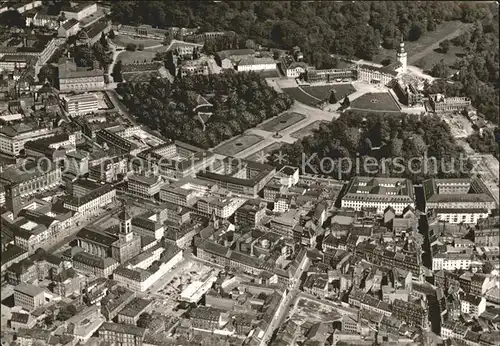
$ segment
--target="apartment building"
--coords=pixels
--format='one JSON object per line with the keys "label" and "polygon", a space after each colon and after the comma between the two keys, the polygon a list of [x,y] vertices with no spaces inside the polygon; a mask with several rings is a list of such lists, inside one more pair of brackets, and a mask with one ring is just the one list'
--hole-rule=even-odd
{"label": "apartment building", "polygon": [[445,270],[452,271],[460,269],[465,270],[469,270],[472,262],[472,258],[471,254],[465,253],[437,253],[433,255],[432,262],[432,271]]}
{"label": "apartment building", "polygon": [[132,301],[127,304],[118,314],[118,323],[128,324],[135,326],[140,317],[140,315],[144,313],[149,311],[151,307],[151,301],[135,297]]}
{"label": "apartment building", "polygon": [[477,318],[485,311],[486,307],[486,301],[485,297],[469,294],[465,294],[463,298],[460,300],[461,312],[472,316]]}
{"label": "apartment building", "polygon": [[19,123],[21,124],[9,125],[0,127],[0,152],[12,156],[19,155],[20,151],[23,149],[26,142],[48,137],[52,136],[53,132],[51,128],[43,126],[39,126],[29,123]]}
{"label": "apartment building", "polygon": [[134,346],[143,345],[143,342],[146,331],[146,329],[135,326],[128,324],[114,323],[108,322],[104,322],[99,329],[99,339],[103,341],[113,345],[130,346]]}
{"label": "apartment building", "polygon": [[411,325],[426,328],[428,324],[428,308],[426,303],[421,300],[414,302],[409,302],[399,299],[395,299],[392,305],[392,315],[401,320],[406,322]]}
{"label": "apartment building", "polygon": [[68,95],[64,95],[61,97],[65,109],[69,114],[71,116],[75,116],[89,114],[96,112],[98,109],[98,99],[96,95],[92,94],[84,93],[86,94]]}
{"label": "apartment building", "polygon": [[344,196],[342,196],[341,203],[342,208],[348,208],[360,211],[366,208],[376,208],[378,214],[383,214],[386,208],[392,207],[398,215],[402,214],[405,208],[409,206],[414,206],[415,200],[412,182],[408,179],[388,178],[354,177],[347,186]]}

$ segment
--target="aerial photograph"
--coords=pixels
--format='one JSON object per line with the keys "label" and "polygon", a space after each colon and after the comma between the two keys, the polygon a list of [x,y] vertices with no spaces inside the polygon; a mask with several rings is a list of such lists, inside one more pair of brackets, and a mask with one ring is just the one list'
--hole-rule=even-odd
{"label": "aerial photograph", "polygon": [[0,0],[0,134],[1,346],[500,346],[500,116],[499,1],[234,1],[190,0],[138,1]]}

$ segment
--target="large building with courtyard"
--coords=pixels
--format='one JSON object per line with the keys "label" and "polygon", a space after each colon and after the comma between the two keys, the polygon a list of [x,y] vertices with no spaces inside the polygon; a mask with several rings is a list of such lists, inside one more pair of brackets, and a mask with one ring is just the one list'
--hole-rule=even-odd
{"label": "large building with courtyard", "polygon": [[366,208],[375,208],[378,214],[382,214],[387,207],[392,207],[397,215],[401,215],[406,207],[415,205],[415,200],[412,182],[408,179],[373,177],[355,177],[347,185],[345,194],[342,196],[341,203],[342,208],[352,209],[360,211]]}

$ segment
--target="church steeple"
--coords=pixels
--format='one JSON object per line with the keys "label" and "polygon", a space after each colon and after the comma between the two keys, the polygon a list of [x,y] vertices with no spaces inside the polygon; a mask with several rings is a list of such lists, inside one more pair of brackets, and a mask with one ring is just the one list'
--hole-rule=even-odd
{"label": "church steeple", "polygon": [[131,218],[127,211],[125,207],[124,207],[118,216],[118,218],[120,222],[120,234],[126,234],[124,235],[131,233],[132,229],[131,228]]}
{"label": "church steeple", "polygon": [[401,65],[401,70],[404,74],[406,72],[407,68],[407,53],[404,46],[404,41],[403,37],[401,37],[401,41],[399,47],[399,49],[397,55],[397,59],[398,61]]}

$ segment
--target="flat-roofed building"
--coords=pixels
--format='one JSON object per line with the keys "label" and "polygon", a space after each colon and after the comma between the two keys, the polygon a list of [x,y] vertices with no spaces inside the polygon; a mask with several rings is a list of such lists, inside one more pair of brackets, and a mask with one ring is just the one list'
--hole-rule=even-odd
{"label": "flat-roofed building", "polygon": [[221,188],[246,197],[256,198],[258,194],[273,177],[276,172],[275,167],[265,164],[261,164],[250,161],[229,157],[224,160],[220,169],[211,171],[202,171],[197,174],[198,178],[216,183]]}
{"label": "flat-roofed building", "polygon": [[197,147],[178,141],[161,144],[148,150],[140,152],[137,156],[158,167],[158,173],[161,175],[171,179],[180,179],[195,176],[197,172],[213,164],[215,160],[215,155],[208,151],[203,150]]}
{"label": "flat-roofed building", "polygon": [[46,304],[46,293],[45,289],[40,287],[29,284],[21,283],[14,288],[14,305],[19,306],[23,308],[28,311],[32,311],[45,304]]}
{"label": "flat-roofed building", "polygon": [[37,127],[36,125],[27,123],[22,123],[18,124],[4,126],[0,128],[0,152],[13,156],[18,155],[23,148],[24,150],[24,144],[29,141],[35,140],[48,137],[53,136],[53,131],[48,127],[43,126]]}
{"label": "flat-roofed building", "polygon": [[63,102],[65,110],[69,113],[70,116],[74,116],[88,114],[96,112],[98,109],[98,99],[96,95],[92,94],[84,93],[86,94],[68,95],[64,95],[60,98],[64,101]]}
{"label": "flat-roofed building", "polygon": [[10,71],[21,70],[25,69],[33,58],[33,57],[29,56],[17,55],[3,55],[0,59],[0,70]]}
{"label": "flat-roofed building", "polygon": [[158,176],[149,176],[137,175],[135,174],[128,177],[127,186],[127,191],[132,194],[138,196],[146,198],[152,198],[159,193],[161,188],[166,184],[162,177]]}
{"label": "flat-roofed building", "polygon": [[402,214],[405,208],[409,206],[414,206],[415,201],[414,196],[413,185],[411,181],[407,179],[389,178],[355,177],[348,183],[345,194],[342,196],[341,203],[342,208],[346,208],[353,209],[357,211],[361,211],[365,208],[376,208],[378,214],[383,214],[386,208],[392,207],[398,215]]}
{"label": "flat-roofed building", "polygon": [[91,15],[97,12],[97,4],[93,2],[72,2],[67,4],[60,10],[64,12],[66,18],[71,19],[71,18],[75,19],[79,21],[86,17]]}
{"label": "flat-roofed building", "polygon": [[217,187],[215,183],[195,178],[185,178],[164,186],[161,188],[160,195],[160,200],[164,202],[172,203],[179,206],[190,207],[194,206],[198,199],[199,198],[213,192],[217,191]]}
{"label": "flat-roofed building", "polygon": [[202,197],[198,200],[197,205],[197,211],[206,216],[214,215],[219,218],[228,218],[234,214],[237,209],[243,205],[247,200],[243,198],[229,197],[223,197],[209,196],[207,197]]}

